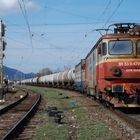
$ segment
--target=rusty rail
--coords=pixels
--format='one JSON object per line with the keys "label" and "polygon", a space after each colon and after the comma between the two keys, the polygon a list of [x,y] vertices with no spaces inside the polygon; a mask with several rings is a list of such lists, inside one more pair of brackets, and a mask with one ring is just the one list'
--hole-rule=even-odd
{"label": "rusty rail", "polygon": [[31,94],[29,93],[27,97],[23,99],[21,100],[23,101],[18,101],[19,103],[12,104],[12,107],[8,107],[8,110],[5,109],[5,110],[1,112],[0,117],[0,121],[1,125],[0,130],[0,139],[3,140],[9,140],[15,137],[17,137],[20,132],[25,124],[26,124],[28,120],[34,113],[35,112],[38,105],[41,99],[41,95],[39,94]]}

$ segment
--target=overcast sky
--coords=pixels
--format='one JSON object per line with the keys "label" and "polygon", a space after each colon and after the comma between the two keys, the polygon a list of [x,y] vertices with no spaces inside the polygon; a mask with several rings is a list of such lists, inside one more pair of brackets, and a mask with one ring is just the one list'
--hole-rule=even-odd
{"label": "overcast sky", "polygon": [[[0,17],[6,25],[6,33],[5,40],[6,38],[7,46],[5,52],[4,65],[20,70],[24,72],[37,72],[41,69],[47,67],[53,70],[61,70],[67,67],[72,67],[76,64],[79,63],[80,59],[84,58],[91,49],[100,36],[97,32],[93,32],[91,31],[97,28],[106,28],[110,24],[117,22],[140,22],[140,7],[139,9],[140,1],[138,0],[0,0]],[[87,34],[87,37],[84,35]]]}

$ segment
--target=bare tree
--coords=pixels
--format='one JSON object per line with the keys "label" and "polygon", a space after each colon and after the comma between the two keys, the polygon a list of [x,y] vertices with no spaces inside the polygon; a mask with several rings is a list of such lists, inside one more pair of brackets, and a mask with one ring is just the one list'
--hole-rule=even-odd
{"label": "bare tree", "polygon": [[45,68],[41,69],[38,73],[39,76],[42,76],[52,74],[52,71],[48,68]]}

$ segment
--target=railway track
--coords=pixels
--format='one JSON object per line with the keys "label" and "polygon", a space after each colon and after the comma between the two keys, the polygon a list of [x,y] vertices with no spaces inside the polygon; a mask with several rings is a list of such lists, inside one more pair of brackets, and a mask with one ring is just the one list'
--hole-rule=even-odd
{"label": "railway track", "polygon": [[14,138],[18,136],[18,135],[22,130],[23,127],[27,122],[31,116],[35,111],[37,106],[39,103],[41,99],[41,95],[39,94],[34,93],[34,94],[27,93],[24,97],[10,105],[4,108],[0,111],[0,139],[3,140],[9,140]]}
{"label": "railway track", "polygon": [[126,110],[128,111],[124,110],[114,110],[113,112],[118,116],[123,119],[126,123],[130,125],[135,129],[136,129],[136,131],[140,132],[140,111],[138,108],[137,110],[135,109],[131,111],[129,110],[130,111]]}

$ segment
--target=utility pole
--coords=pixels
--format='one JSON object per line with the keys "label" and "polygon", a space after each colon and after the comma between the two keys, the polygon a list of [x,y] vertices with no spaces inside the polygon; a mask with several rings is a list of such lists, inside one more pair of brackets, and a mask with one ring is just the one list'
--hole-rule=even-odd
{"label": "utility pole", "polygon": [[2,21],[1,19],[0,24],[0,102],[4,102],[4,94],[3,79],[3,61],[4,55],[3,51],[5,50],[6,42],[4,41],[5,31],[5,26],[3,22]]}

